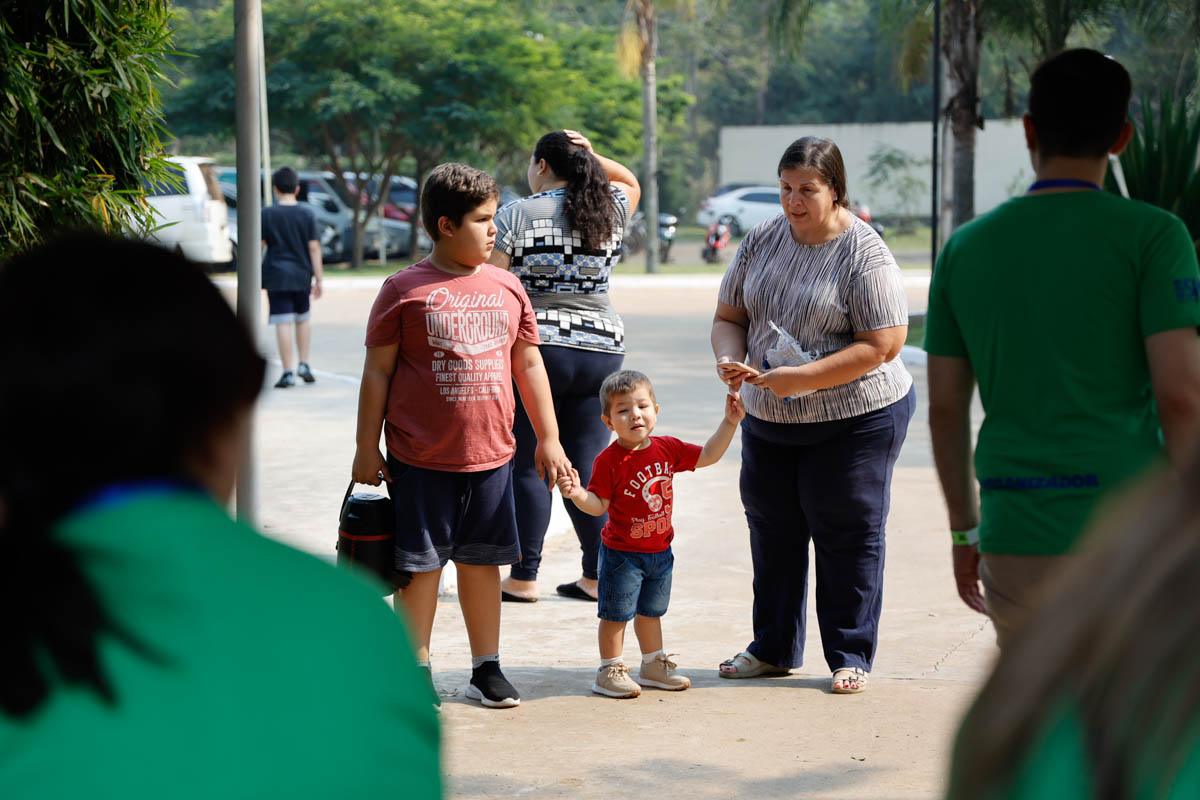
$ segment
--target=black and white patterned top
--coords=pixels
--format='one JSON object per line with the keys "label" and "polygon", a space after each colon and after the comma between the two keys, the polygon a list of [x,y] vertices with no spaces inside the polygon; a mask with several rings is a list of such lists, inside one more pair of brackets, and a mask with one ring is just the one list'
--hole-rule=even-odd
{"label": "black and white patterned top", "polygon": [[[794,241],[787,218],[783,213],[753,228],[743,240],[721,283],[719,301],[746,311],[749,318],[747,363],[760,368],[764,355],[779,339],[768,323],[773,322],[822,358],[851,345],[855,333],[908,324],[907,299],[899,266],[878,234],[856,216],[847,231],[820,245],[801,245]],[[747,412],[769,422],[804,423],[845,419],[881,409],[905,397],[913,384],[911,376],[898,357],[849,383],[784,401],[767,390],[745,383],[741,391]]]}
{"label": "black and white patterned top", "polygon": [[509,269],[522,281],[534,308],[542,343],[609,353],[624,353],[624,329],[621,319],[612,308],[609,296],[609,277],[620,256],[620,240],[633,212],[623,190],[611,186],[616,218],[612,237],[600,248],[585,248],[578,232],[570,228],[564,209],[565,191],[558,188],[505,204],[494,218],[498,230],[495,247],[511,258]]}

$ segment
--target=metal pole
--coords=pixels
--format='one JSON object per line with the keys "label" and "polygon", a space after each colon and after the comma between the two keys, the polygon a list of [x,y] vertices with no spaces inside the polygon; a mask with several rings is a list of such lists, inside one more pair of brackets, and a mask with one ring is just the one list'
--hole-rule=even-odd
{"label": "metal pole", "polygon": [[268,99],[266,84],[265,59],[265,34],[262,23],[260,5],[258,24],[259,31],[258,48],[258,75],[260,119],[260,130],[262,169],[262,200],[264,208],[273,204],[273,195],[271,179],[272,171],[269,136]]}
{"label": "metal pole", "polygon": [[932,128],[932,173],[931,192],[932,196],[931,233],[931,269],[936,263],[939,249],[940,189],[939,171],[940,167],[939,144],[939,130],[941,119],[941,23],[940,0],[933,0],[933,68],[932,79],[933,97]]}
{"label": "metal pole", "polygon": [[[237,314],[256,347],[260,310],[261,281],[260,124],[258,65],[258,45],[261,40],[261,0],[235,0],[235,36],[237,184],[240,202],[237,215],[239,240]],[[254,446],[255,422],[252,409],[244,435],[242,461],[237,475],[236,512],[239,520],[253,527],[257,514],[257,473]]]}

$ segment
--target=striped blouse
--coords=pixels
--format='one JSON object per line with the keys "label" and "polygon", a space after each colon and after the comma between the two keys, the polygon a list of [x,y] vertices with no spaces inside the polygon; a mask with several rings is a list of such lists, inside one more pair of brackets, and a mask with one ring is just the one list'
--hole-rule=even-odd
{"label": "striped blouse", "polygon": [[[778,335],[768,326],[771,321],[797,339],[806,349],[824,357],[851,345],[855,333],[908,324],[907,299],[899,267],[881,238],[869,225],[855,217],[851,226],[836,238],[818,245],[801,245],[794,241],[786,215],[781,214],[754,227],[743,240],[721,283],[719,301],[746,311],[749,318],[747,363],[760,367],[765,353],[775,345]],[[761,420],[783,423],[807,423],[845,419],[881,409],[905,397],[912,385],[912,378],[898,358],[847,384],[824,389],[786,402],[764,389],[744,383],[741,394],[748,413]]]}

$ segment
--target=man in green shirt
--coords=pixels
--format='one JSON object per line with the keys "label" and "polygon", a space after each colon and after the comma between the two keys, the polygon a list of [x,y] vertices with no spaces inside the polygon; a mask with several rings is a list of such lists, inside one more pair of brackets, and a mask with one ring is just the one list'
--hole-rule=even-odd
{"label": "man in green shirt", "polygon": [[[1037,180],[1028,192],[956,230],[937,261],[930,290],[926,341],[933,450],[952,528],[954,573],[960,596],[969,607],[992,616],[1001,648],[1011,641],[1042,582],[1066,559],[1099,499],[1159,458],[1164,444],[1173,461],[1183,457],[1194,439],[1200,414],[1200,280],[1195,247],[1181,221],[1164,211],[1101,191],[1109,153],[1120,154],[1133,134],[1126,119],[1131,89],[1129,74],[1117,62],[1091,50],[1069,50],[1047,60],[1034,73],[1024,128]],[[985,415],[974,458],[979,500],[972,471],[969,408],[977,380]]]}

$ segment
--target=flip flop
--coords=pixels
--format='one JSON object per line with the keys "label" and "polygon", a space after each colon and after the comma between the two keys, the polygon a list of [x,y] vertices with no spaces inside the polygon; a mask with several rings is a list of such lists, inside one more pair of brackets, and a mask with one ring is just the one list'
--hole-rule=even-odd
{"label": "flip flop", "polygon": [[[852,694],[864,691],[870,674],[859,667],[844,667],[833,671],[831,682],[831,691],[835,694]],[[832,684],[838,681],[845,683],[852,681],[858,684],[858,688],[836,688]]]}
{"label": "flip flop", "polygon": [[720,677],[730,679],[737,679],[757,677],[780,676],[789,674],[790,670],[775,666],[761,661],[746,650],[721,663],[720,667],[732,667],[732,671],[722,671],[719,667],[718,672]]}
{"label": "flip flop", "polygon": [[534,603],[538,601],[538,597],[527,597],[521,596],[502,590],[501,597],[502,601],[506,602],[527,603]]}
{"label": "flip flop", "polygon": [[575,582],[561,584],[556,587],[557,594],[564,597],[592,602],[598,602],[597,598],[590,595]]}

